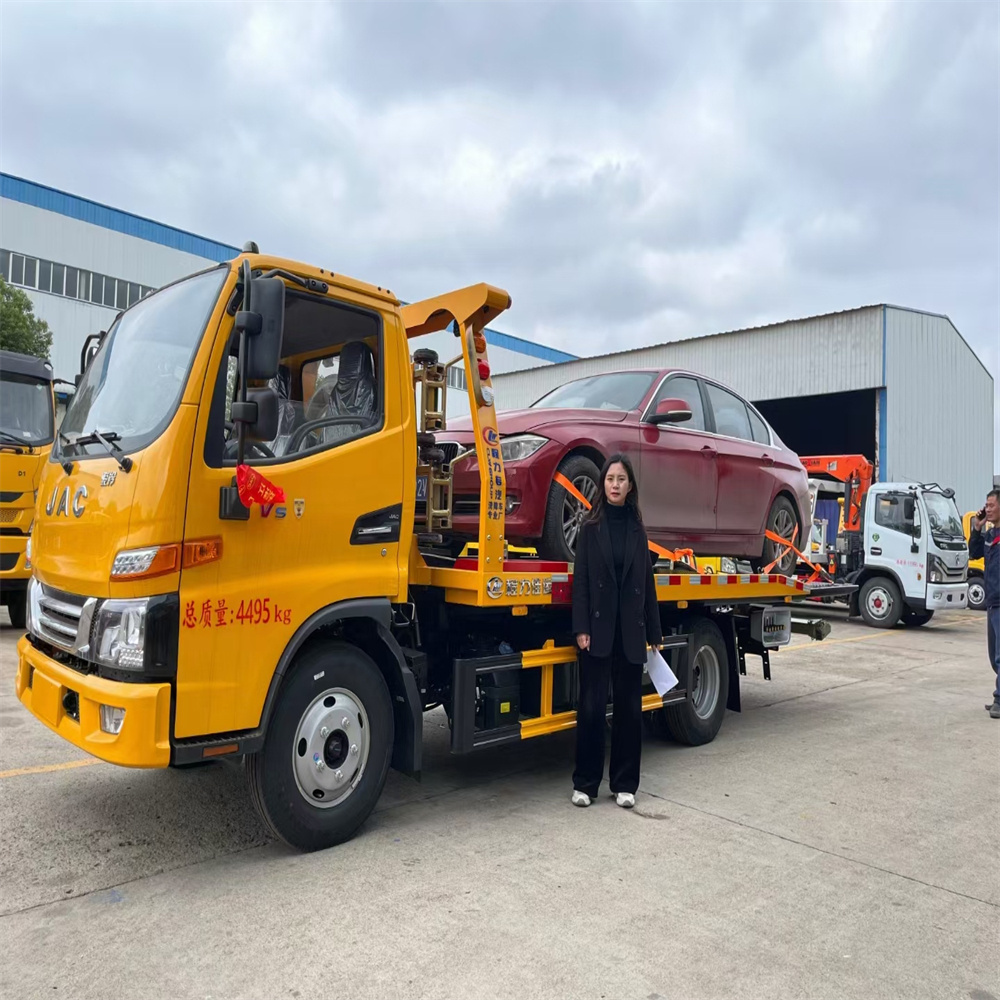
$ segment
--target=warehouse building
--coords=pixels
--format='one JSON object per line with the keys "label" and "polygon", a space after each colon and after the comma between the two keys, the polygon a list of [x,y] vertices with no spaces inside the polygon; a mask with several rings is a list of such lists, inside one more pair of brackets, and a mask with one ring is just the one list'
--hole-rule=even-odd
{"label": "warehouse building", "polygon": [[[108,329],[118,313],[161,286],[191,273],[237,256],[239,248],[5,173],[0,173],[0,276],[28,294],[36,316],[46,321],[54,337],[50,357],[56,377],[72,382],[80,367],[80,352],[88,335]],[[493,369],[499,372],[572,360],[575,356],[493,330],[487,331]],[[460,351],[459,341],[447,331],[422,338],[416,346],[431,347],[446,361]],[[460,391],[449,394],[449,413],[454,416],[469,412],[466,392]],[[451,387],[465,390],[464,372],[458,366],[450,371]],[[356,275],[363,280],[383,276]]]}
{"label": "warehouse building", "polygon": [[861,454],[874,461],[879,481],[937,482],[954,488],[961,510],[978,508],[993,479],[994,379],[947,316],[886,304],[674,342],[503,375],[495,378],[498,406],[505,410],[525,408],[557,385],[595,373],[636,368],[684,368],[721,380],[755,404],[785,443],[800,455]]}

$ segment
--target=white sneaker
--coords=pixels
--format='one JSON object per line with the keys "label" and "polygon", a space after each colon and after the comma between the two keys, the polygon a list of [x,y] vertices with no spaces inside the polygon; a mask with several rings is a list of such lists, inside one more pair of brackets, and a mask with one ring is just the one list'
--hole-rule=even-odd
{"label": "white sneaker", "polygon": [[581,807],[587,807],[591,805],[591,800],[590,796],[583,792],[575,789],[572,794],[572,804]]}
{"label": "white sneaker", "polygon": [[630,809],[634,807],[635,803],[635,798],[633,793],[617,793],[616,798],[616,802],[619,807]]}

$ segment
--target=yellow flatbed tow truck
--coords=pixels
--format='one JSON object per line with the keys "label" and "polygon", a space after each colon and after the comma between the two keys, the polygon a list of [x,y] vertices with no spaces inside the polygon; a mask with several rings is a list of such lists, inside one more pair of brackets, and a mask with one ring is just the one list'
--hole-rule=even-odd
{"label": "yellow flatbed tow truck", "polygon": [[[404,307],[391,292],[320,268],[260,254],[250,243],[235,260],[172,283],[119,315],[88,360],[39,483],[25,634],[18,645],[17,697],[38,720],[76,746],[112,763],[134,767],[182,767],[207,760],[242,758],[255,806],[274,834],[301,850],[329,847],[354,835],[378,801],[389,766],[417,776],[421,770],[423,712],[442,704],[447,711],[455,754],[573,728],[577,692],[576,653],[570,626],[572,566],[510,557],[504,535],[505,482],[484,329],[511,304],[507,292],[482,283]],[[691,745],[713,740],[728,708],[740,709],[739,680],[747,652],[762,656],[790,639],[792,603],[810,594],[805,585],[777,576],[656,575],[667,654],[681,683],[663,698],[648,683],[642,703],[655,730]],[[445,427],[447,368],[432,350],[410,350],[413,339],[449,327],[460,341],[483,481],[476,555],[452,558],[450,468],[435,435]]]}

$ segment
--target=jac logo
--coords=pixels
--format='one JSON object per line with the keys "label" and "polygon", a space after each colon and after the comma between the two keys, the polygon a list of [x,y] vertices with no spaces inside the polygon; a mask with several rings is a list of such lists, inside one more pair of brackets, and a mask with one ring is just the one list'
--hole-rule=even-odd
{"label": "jac logo", "polygon": [[72,495],[72,502],[69,485],[61,488],[56,487],[46,505],[45,511],[48,516],[69,516],[70,509],[76,518],[80,518],[84,512],[84,502],[88,497],[88,491],[86,485],[80,485]]}
{"label": "jac logo", "polygon": [[488,447],[496,447],[499,441],[499,436],[496,430],[491,427],[485,427],[482,432],[482,436]]}

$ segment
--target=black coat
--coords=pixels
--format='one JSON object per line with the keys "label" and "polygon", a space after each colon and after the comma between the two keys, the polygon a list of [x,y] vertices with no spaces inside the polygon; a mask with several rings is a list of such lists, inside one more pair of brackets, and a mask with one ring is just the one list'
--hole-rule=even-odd
{"label": "black coat", "polygon": [[653,571],[646,534],[638,520],[631,516],[627,523],[622,583],[619,587],[614,565],[610,530],[606,517],[597,523],[585,523],[578,536],[573,581],[573,631],[575,635],[590,634],[590,654],[601,659],[612,655],[617,622],[620,615],[623,651],[628,662],[641,664],[646,662],[646,645],[661,644],[662,636]]}

